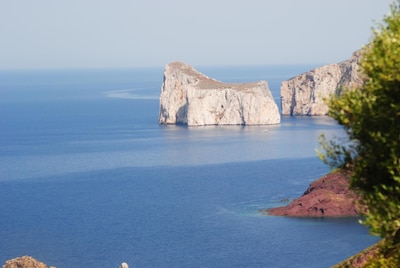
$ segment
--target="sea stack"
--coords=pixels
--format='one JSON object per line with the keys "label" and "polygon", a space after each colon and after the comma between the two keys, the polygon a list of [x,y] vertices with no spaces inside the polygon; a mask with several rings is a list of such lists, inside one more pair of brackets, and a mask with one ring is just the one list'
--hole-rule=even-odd
{"label": "sea stack", "polygon": [[210,78],[194,69],[192,66],[179,62],[173,62],[166,65],[164,72],[164,80],[161,88],[159,122],[161,124],[181,124],[191,126],[218,125],[255,125],[276,124],[280,124],[280,115],[278,107],[274,100],[271,92],[266,81],[238,84],[226,83]]}
{"label": "sea stack", "polygon": [[363,81],[359,69],[358,63],[361,57],[361,50],[354,52],[350,59],[342,62],[323,66],[297,76],[281,83],[281,97],[282,115],[300,116],[303,115],[315,116],[322,115],[327,115],[329,109],[323,99],[333,94],[339,95],[343,89],[357,87],[361,85]]}

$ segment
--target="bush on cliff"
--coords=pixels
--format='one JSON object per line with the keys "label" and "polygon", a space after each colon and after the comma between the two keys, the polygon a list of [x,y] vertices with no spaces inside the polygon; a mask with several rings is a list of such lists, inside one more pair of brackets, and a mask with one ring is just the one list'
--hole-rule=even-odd
{"label": "bush on cliff", "polygon": [[373,36],[370,44],[364,48],[360,66],[364,76],[364,82],[360,89],[353,90],[349,89],[339,96],[331,98],[328,102],[330,110],[329,115],[342,125],[349,137],[350,143],[332,140],[331,141],[323,140],[321,144],[325,151],[322,160],[335,166],[347,167],[351,169],[351,186],[359,191],[367,208],[365,223],[369,226],[371,231],[378,234],[385,239],[377,256],[369,263],[370,267],[400,267],[400,4],[392,4],[390,14],[384,18],[383,23],[378,25],[373,31]]}

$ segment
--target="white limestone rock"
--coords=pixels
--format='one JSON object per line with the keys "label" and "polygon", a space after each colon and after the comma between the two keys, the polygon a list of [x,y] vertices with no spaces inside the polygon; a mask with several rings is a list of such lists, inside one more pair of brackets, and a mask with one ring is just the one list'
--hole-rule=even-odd
{"label": "white limestone rock", "polygon": [[350,59],[336,64],[331,64],[317,68],[282,82],[281,87],[281,97],[282,115],[312,115],[326,115],[328,112],[328,108],[323,99],[333,94],[340,94],[343,89],[357,87],[361,85],[363,80],[359,71],[358,63],[361,56],[361,50],[358,51],[354,52]]}
{"label": "white limestone rock", "polygon": [[208,77],[197,71],[192,67],[181,62],[172,62],[165,67],[164,74],[164,80],[161,88],[159,122],[161,124],[182,124],[190,126],[215,125],[251,125],[274,124],[280,123],[280,115],[278,107],[273,98],[266,81],[261,81],[252,83],[236,84],[232,84],[224,83]]}

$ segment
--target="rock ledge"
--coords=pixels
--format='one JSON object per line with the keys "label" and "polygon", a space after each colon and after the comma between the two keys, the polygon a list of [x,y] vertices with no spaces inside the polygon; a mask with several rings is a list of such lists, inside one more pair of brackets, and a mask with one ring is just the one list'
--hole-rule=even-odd
{"label": "rock ledge", "polygon": [[[30,256],[21,256],[23,257],[19,257],[6,261],[5,265],[3,265],[3,268],[47,268],[49,267],[45,264],[41,262]],[[55,268],[54,266],[50,266],[50,268]]]}

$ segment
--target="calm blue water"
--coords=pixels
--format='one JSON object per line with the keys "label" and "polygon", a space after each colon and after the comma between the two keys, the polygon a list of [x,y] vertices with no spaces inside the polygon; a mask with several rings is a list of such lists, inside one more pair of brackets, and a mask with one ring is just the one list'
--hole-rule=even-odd
{"label": "calm blue water", "polygon": [[[356,218],[324,219],[302,219],[266,216],[259,213],[259,209],[280,205],[279,199],[299,197],[311,182],[330,170],[316,158],[317,137],[322,133],[329,135],[342,135],[340,128],[330,119],[322,117],[283,117],[281,125],[273,126],[188,127],[158,125],[158,98],[162,80],[162,68],[122,70],[26,71],[0,71],[0,261],[24,255],[31,255],[47,264],[59,267],[117,267],[124,260],[132,267],[329,267],[375,242],[378,238],[368,235],[367,229],[359,225]],[[278,103],[280,81],[307,70],[309,66],[268,66],[261,67],[198,68],[208,75],[227,82],[267,79]]]}

